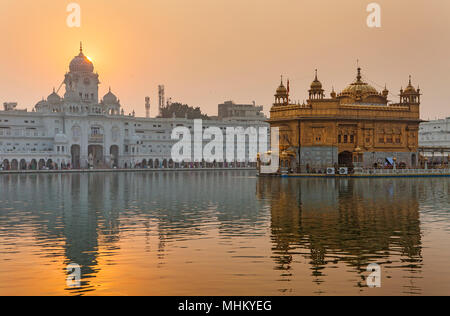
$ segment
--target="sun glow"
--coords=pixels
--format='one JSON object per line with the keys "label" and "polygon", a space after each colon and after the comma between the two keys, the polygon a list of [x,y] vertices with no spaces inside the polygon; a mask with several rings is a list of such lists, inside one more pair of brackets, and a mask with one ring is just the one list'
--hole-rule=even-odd
{"label": "sun glow", "polygon": [[91,62],[93,62],[92,58],[88,56],[85,57]]}

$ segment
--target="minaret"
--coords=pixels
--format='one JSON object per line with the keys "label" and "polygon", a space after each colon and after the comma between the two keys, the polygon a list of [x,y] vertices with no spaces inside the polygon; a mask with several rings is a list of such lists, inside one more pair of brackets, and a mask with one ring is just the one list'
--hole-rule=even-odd
{"label": "minaret", "polygon": [[146,96],[148,97],[145,97],[145,104],[146,114],[146,118],[150,118],[150,97]]}
{"label": "minaret", "polygon": [[159,116],[162,116],[162,110],[165,106],[165,90],[164,85],[159,85],[158,87],[159,105],[158,103],[159,112]]}

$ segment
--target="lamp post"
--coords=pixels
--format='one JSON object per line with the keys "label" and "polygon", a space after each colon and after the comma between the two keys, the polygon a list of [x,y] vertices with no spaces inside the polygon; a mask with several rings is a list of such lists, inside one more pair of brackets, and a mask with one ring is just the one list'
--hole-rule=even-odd
{"label": "lamp post", "polygon": [[361,165],[362,160],[361,157],[362,153],[361,155],[362,150],[358,145],[354,150],[354,155],[356,159],[357,165],[359,168]]}
{"label": "lamp post", "polygon": [[428,169],[428,157],[426,157],[424,158],[425,162],[425,169]]}
{"label": "lamp post", "polygon": [[393,169],[396,170],[396,164],[397,158],[395,157],[393,157],[394,165],[393,164]]}

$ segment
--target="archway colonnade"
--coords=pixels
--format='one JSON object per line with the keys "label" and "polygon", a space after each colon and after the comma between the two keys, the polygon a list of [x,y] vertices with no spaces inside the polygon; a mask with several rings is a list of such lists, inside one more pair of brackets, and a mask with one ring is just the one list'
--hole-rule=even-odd
{"label": "archway colonnade", "polygon": [[40,158],[42,159],[36,158],[30,159],[20,158],[14,158],[10,159],[6,158],[1,160],[0,161],[0,170],[6,171],[11,170],[51,170],[66,169],[70,166],[64,159],[60,162],[55,162],[49,158]]}

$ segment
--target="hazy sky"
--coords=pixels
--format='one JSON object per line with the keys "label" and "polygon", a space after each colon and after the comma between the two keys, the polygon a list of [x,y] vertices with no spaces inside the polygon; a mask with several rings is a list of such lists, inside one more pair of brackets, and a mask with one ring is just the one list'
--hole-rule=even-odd
{"label": "hazy sky", "polygon": [[[94,62],[95,70],[101,76],[100,96],[104,95],[110,85],[128,113],[134,108],[138,115],[144,115],[144,97],[150,95],[152,104],[152,116],[157,114],[157,84],[165,84],[167,97],[201,108],[209,114],[217,114],[217,104],[229,99],[243,103],[256,102],[263,105],[267,114],[273,101],[273,95],[282,74],[290,79],[292,100],[304,100],[316,67],[328,96],[333,85],[338,92],[354,80],[358,58],[365,77],[381,86],[386,83],[391,93],[397,95],[401,86],[405,87],[411,73],[415,85],[420,84],[423,93],[422,114],[423,119],[450,116],[450,0],[377,0],[382,9],[382,28],[368,29],[366,6],[373,1],[359,0],[81,0],[75,1],[53,0],[0,0],[0,102],[17,101],[20,107],[31,110],[35,103],[61,84],[70,61],[78,52],[79,42],[83,41],[84,51]],[[66,7],[72,1],[81,5],[82,28],[68,28]]]}

